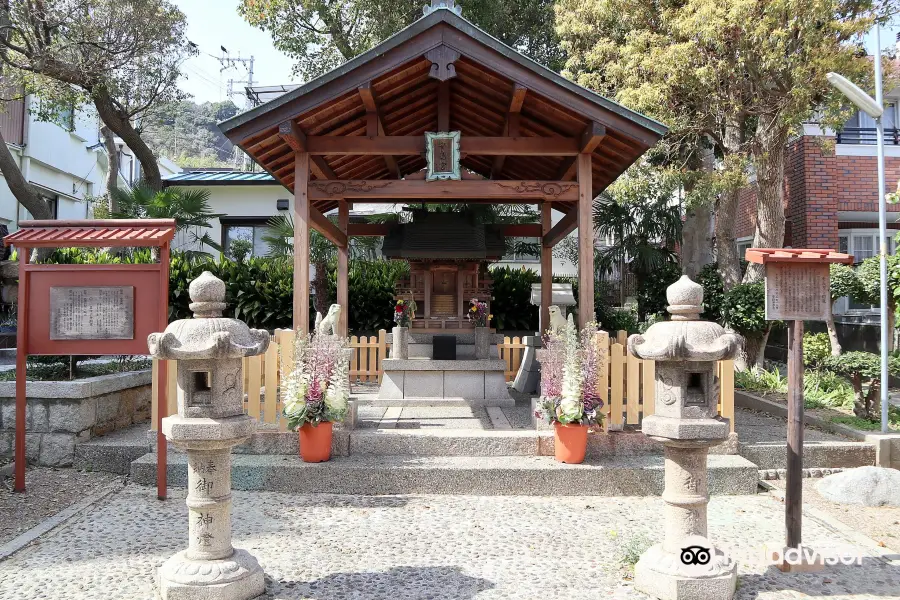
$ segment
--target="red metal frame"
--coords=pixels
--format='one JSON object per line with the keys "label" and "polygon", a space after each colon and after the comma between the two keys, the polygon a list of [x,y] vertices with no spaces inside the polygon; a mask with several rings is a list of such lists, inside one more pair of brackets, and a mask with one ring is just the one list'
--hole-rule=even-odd
{"label": "red metal frame", "polygon": [[[35,354],[146,354],[148,334],[166,329],[168,319],[168,299],[170,243],[175,233],[175,221],[170,219],[145,219],[137,220],[23,221],[19,223],[20,230],[3,238],[4,245],[15,245],[19,252],[19,269],[16,379],[15,492],[25,492],[25,436],[27,355]],[[49,333],[49,290],[52,285],[84,286],[131,285],[135,288],[134,335],[131,340],[51,340]],[[148,264],[120,264],[100,265],[66,264],[39,265],[30,263],[29,251],[34,248],[55,248],[60,247],[159,247],[159,262]],[[166,393],[167,361],[160,361],[157,376],[158,401],[157,444],[157,493],[160,500],[166,499],[167,446],[161,424],[167,408]],[[34,324],[29,321],[37,315]]]}

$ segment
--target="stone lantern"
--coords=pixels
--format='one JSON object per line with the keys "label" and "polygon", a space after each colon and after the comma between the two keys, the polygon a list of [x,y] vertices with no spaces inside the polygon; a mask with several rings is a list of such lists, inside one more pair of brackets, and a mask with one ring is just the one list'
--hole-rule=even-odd
{"label": "stone lantern", "polygon": [[642,555],[635,568],[635,588],[664,600],[727,600],[733,597],[736,586],[736,563],[711,545],[707,539],[707,505],[709,500],[707,465],[708,448],[726,439],[730,428],[728,420],[718,416],[719,385],[715,361],[734,358],[740,346],[740,338],[715,323],[699,320],[703,298],[703,287],[684,276],[667,289],[668,310],[672,320],[652,325],[644,335],[632,335],[628,341],[629,352],[641,359],[656,361],[655,379],[656,413],[643,419],[642,430],[644,434],[663,443],[665,447],[665,535],[663,543],[653,546]]}
{"label": "stone lantern", "polygon": [[256,428],[256,420],[244,414],[242,358],[262,354],[268,347],[269,335],[266,331],[252,330],[242,321],[221,317],[225,306],[225,284],[207,271],[190,283],[189,291],[194,318],[175,321],[162,333],[151,334],[147,341],[153,358],[177,361],[177,414],[163,419],[162,429],[167,438],[188,454],[189,547],[165,561],[158,573],[159,592],[162,600],[243,600],[257,597],[265,592],[264,573],[256,559],[246,551],[231,546],[231,448],[250,439]]}

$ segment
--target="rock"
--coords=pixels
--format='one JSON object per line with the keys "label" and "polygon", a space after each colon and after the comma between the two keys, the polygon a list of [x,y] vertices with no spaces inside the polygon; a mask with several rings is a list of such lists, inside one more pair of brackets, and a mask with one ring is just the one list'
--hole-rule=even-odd
{"label": "rock", "polygon": [[847,470],[825,477],[818,485],[817,489],[822,496],[834,502],[845,504],[858,504],[866,506],[900,506],[900,471],[892,469],[870,466],[865,466]]}

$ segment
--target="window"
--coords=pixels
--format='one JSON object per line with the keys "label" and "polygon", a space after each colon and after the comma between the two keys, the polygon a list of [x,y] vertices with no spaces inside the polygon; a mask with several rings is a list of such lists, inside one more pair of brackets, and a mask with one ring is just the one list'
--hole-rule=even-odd
{"label": "window", "polygon": [[752,247],[753,237],[746,237],[744,238],[740,238],[736,240],[736,247],[738,255],[738,259],[743,262],[745,259],[746,250]]}
{"label": "window", "polygon": [[[853,255],[855,264],[859,264],[870,257],[877,256],[880,250],[878,242],[878,229],[861,229],[859,230],[842,230],[839,236],[839,251]],[[846,297],[840,299],[835,306],[835,313],[843,313],[849,311],[856,311],[877,312],[879,309],[877,304],[873,305],[860,303]],[[897,248],[893,239],[896,232],[889,230],[886,242],[888,252],[893,253]]]}
{"label": "window", "polygon": [[222,226],[222,241],[223,249],[227,255],[232,241],[240,239],[249,241],[252,245],[251,256],[266,256],[269,252],[269,245],[263,238],[270,234],[270,229],[267,224],[270,217],[249,217],[245,218],[235,217],[222,217],[220,221]]}
{"label": "window", "polygon": [[[838,133],[838,143],[851,144],[873,145],[877,143],[875,120],[867,114],[858,110],[845,124],[843,130]],[[885,103],[885,111],[882,118],[885,131],[885,144],[897,143],[896,129],[898,124],[897,103]]]}
{"label": "window", "polygon": [[511,262],[534,263],[540,262],[540,251],[541,239],[536,237],[516,237],[507,239],[508,247],[508,253],[503,257],[503,261]]}

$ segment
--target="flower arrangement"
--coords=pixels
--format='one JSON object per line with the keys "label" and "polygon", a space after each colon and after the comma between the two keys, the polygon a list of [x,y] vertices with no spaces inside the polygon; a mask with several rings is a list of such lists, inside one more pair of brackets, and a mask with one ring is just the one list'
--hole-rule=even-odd
{"label": "flower arrangement", "polygon": [[408,301],[401,299],[396,302],[394,313],[394,320],[399,327],[409,327],[414,316],[415,315],[416,305],[415,301]]}
{"label": "flower arrangement", "polygon": [[597,323],[590,323],[579,333],[574,323],[573,316],[569,315],[566,327],[556,333],[548,332],[543,336],[544,354],[541,367],[541,396],[540,407],[536,414],[537,418],[545,418],[549,423],[595,425],[602,421],[603,415],[601,410],[604,404],[596,389],[599,379],[599,371],[605,360],[606,349],[600,348],[596,342]]}
{"label": "flower arrangement", "polygon": [[349,380],[349,346],[346,338],[323,334],[312,334],[307,336],[298,336],[295,348],[295,367],[287,379],[283,413],[291,429],[296,429],[308,423],[316,427],[323,422],[342,422],[347,412],[350,393]]}
{"label": "flower arrangement", "polygon": [[488,314],[488,306],[486,302],[479,301],[477,298],[473,298],[470,302],[470,308],[466,318],[475,321],[475,327],[488,327],[491,319],[493,319],[493,315]]}

